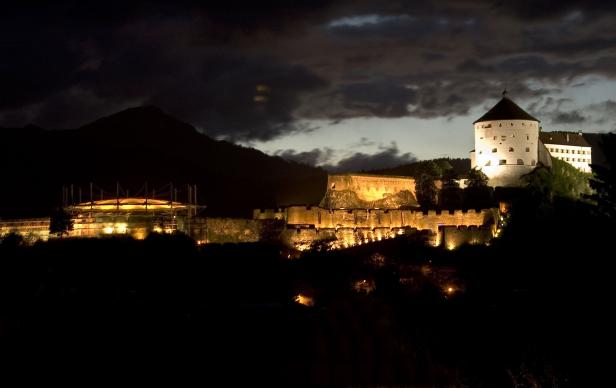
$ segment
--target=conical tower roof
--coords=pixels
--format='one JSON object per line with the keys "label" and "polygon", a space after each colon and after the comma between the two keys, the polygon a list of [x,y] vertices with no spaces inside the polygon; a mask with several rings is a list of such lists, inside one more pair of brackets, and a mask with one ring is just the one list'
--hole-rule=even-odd
{"label": "conical tower roof", "polygon": [[508,97],[506,90],[504,90],[502,99],[486,113],[474,122],[473,123],[489,121],[504,120],[527,120],[539,122],[540,121],[532,116],[520,107]]}

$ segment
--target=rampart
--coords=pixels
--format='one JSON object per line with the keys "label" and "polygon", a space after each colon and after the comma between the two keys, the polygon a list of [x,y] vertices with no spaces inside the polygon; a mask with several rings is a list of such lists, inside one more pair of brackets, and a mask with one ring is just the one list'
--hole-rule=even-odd
{"label": "rampart", "polygon": [[193,223],[190,227],[190,234],[196,241],[204,243],[241,243],[265,241],[279,241],[284,225],[282,221],[274,219],[261,219],[219,218],[202,218],[199,223]]}
{"label": "rampart", "polygon": [[[282,235],[283,242],[300,250],[308,249],[315,242],[328,242],[331,247],[338,248],[394,237],[397,235],[414,233],[419,230],[428,231],[431,237],[429,242],[436,246],[443,244],[449,248],[458,246],[464,243],[481,244],[488,242],[494,235],[499,216],[498,209],[442,211],[429,211],[425,212],[412,210],[384,209],[326,209],[318,207],[292,206],[284,209],[284,217],[286,228]],[[266,211],[259,210],[254,212],[256,217],[265,217]]]}
{"label": "rampart", "polygon": [[14,233],[23,237],[26,241],[33,242],[40,240],[46,241],[49,237],[50,218],[31,218],[33,219],[10,220],[0,220],[0,238],[2,238],[9,234]]}
{"label": "rampart", "polygon": [[442,245],[448,249],[452,250],[463,244],[478,245],[483,245],[488,244],[494,235],[494,228],[488,225],[486,226],[445,226],[441,228],[441,233]]}
{"label": "rampart", "polygon": [[347,227],[354,228],[403,228],[407,227],[438,232],[439,226],[468,226],[495,225],[497,221],[498,209],[473,210],[465,211],[460,210],[452,211],[429,211],[425,212],[413,210],[385,209],[325,209],[318,207],[292,206],[285,209],[285,219],[288,226],[303,227],[313,227],[317,229],[333,228],[334,229]]}

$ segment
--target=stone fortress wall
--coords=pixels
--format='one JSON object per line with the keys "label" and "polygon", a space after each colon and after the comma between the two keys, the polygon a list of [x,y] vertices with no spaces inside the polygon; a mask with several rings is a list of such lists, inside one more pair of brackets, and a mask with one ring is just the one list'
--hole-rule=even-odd
{"label": "stone fortress wall", "polygon": [[[282,235],[283,242],[289,246],[299,250],[308,249],[314,242],[329,241],[331,247],[336,248],[346,247],[394,237],[398,235],[414,233],[418,231],[428,231],[430,235],[430,244],[437,246],[443,244],[452,249],[464,243],[479,244],[486,243],[493,237],[497,227],[499,214],[498,209],[442,211],[429,211],[425,212],[412,210],[386,209],[326,209],[318,207],[298,206],[291,206],[281,211],[286,225]],[[255,209],[254,219],[263,219],[274,212],[267,210]]]}
{"label": "stone fortress wall", "polygon": [[332,174],[328,176],[327,189],[333,191],[352,191],[356,193],[359,199],[370,202],[379,200],[402,191],[409,191],[415,196],[415,181],[412,177],[394,176],[384,176],[361,174]]}

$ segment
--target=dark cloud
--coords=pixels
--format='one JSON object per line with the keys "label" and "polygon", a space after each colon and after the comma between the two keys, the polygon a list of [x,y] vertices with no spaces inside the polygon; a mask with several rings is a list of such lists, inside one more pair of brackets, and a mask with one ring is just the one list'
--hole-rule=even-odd
{"label": "dark cloud", "polygon": [[417,160],[413,154],[409,153],[401,153],[396,143],[392,142],[389,146],[380,147],[380,152],[373,154],[369,154],[360,152],[356,152],[349,156],[342,159],[336,164],[323,165],[322,167],[331,172],[356,172],[379,169],[389,168],[414,162]]}
{"label": "dark cloud", "polygon": [[364,147],[373,146],[377,143],[376,142],[371,140],[366,137],[361,137],[358,141],[354,143],[349,146],[351,148],[355,148]]}
{"label": "dark cloud", "polygon": [[408,105],[416,103],[417,99],[417,94],[415,90],[406,87],[402,84],[389,81],[382,81],[384,82],[358,83],[341,85],[337,90],[342,96],[346,109],[353,111],[357,115],[366,116],[389,117],[401,117],[409,115]]}
{"label": "dark cloud", "polygon": [[274,154],[288,160],[312,166],[322,165],[328,163],[336,152],[332,149],[328,148],[320,149],[316,148],[310,151],[298,152],[294,150],[278,150]]}
{"label": "dark cloud", "polygon": [[585,122],[588,119],[576,110],[566,112],[558,112],[554,114],[551,120],[553,124],[577,124]]}
{"label": "dark cloud", "polygon": [[452,117],[466,114],[473,108],[491,104],[505,86],[517,101],[529,100],[533,108],[555,123],[581,123],[584,118],[597,121],[578,106],[542,107],[548,95],[568,85],[577,85],[586,74],[616,79],[616,21],[614,1],[492,1],[470,0],[416,1],[321,0],[241,2],[234,0],[223,2],[109,1],[100,3],[61,1],[50,4],[27,1],[5,5],[0,17],[2,59],[0,66],[0,125],[23,125],[31,121],[45,127],[71,127],[133,105],[155,104],[215,137],[243,141],[268,140],[295,132],[311,131],[300,119],[339,120],[352,117]]}
{"label": "dark cloud", "polygon": [[[340,154],[345,154],[344,150],[338,150],[326,147],[321,149],[316,148],[309,151],[299,152],[295,150],[278,150],[274,154],[288,160],[314,166],[319,166],[331,172],[357,172],[369,170],[389,168],[414,162],[417,160],[415,156],[409,152],[405,153],[401,153],[396,143],[392,142],[391,144],[385,146],[381,145],[378,152],[371,154],[359,152],[348,154],[334,163],[331,162]],[[375,144],[362,137],[360,141],[361,146],[365,146]]]}

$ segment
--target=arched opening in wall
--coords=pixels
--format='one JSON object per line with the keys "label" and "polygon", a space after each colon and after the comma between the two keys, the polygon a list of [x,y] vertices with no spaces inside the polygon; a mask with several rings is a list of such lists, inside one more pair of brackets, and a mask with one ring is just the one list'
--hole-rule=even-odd
{"label": "arched opening in wall", "polygon": [[514,152],[514,148],[513,147],[509,147],[509,152]]}
{"label": "arched opening in wall", "polygon": [[523,159],[517,159],[517,164],[520,165],[524,165],[524,163]]}

